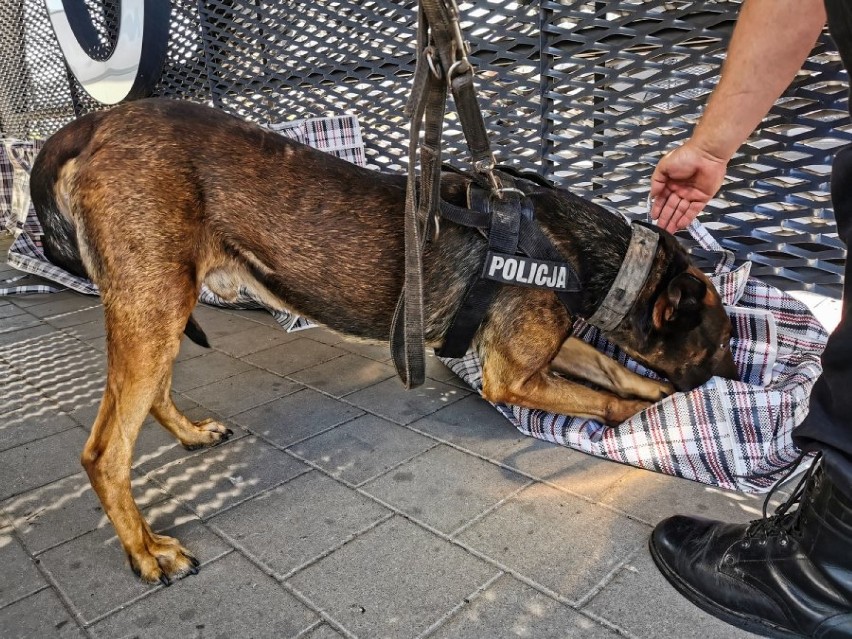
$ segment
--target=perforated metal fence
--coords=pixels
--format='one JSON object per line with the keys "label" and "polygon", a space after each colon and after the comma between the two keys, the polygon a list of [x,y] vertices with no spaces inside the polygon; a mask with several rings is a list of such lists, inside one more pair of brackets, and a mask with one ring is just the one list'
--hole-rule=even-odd
{"label": "perforated metal fence", "polygon": [[[460,3],[478,74],[481,104],[500,160],[538,171],[569,187],[634,216],[643,214],[651,171],[662,152],[688,136],[716,79],[739,7],[735,1],[618,0],[609,2],[478,0]],[[203,101],[261,123],[344,112],[356,114],[362,122],[370,163],[386,170],[402,171],[408,127],[402,113],[414,65],[415,1],[351,0],[172,0],[169,52],[155,94]],[[830,163],[835,148],[852,140],[846,109],[846,79],[831,39],[825,34],[798,79],[731,165],[727,187],[703,214],[724,244],[755,264],[754,274],[785,289],[807,289],[838,296],[845,253],[835,231],[828,194]],[[67,71],[42,0],[3,0],[0,16],[0,128],[5,135],[43,138],[79,114],[102,107],[89,98]],[[101,56],[108,56],[115,39],[119,0],[84,0],[102,38]],[[445,141],[448,160],[464,165],[464,141],[450,108]]]}

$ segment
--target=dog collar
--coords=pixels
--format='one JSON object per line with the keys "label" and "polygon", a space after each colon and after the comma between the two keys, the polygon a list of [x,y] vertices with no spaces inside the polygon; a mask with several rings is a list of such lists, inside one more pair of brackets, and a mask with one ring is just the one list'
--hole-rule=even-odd
{"label": "dog collar", "polygon": [[615,329],[630,311],[647,280],[653,263],[659,241],[658,233],[642,225],[633,223],[632,228],[631,239],[624,259],[616,277],[606,296],[593,315],[585,321],[605,332]]}

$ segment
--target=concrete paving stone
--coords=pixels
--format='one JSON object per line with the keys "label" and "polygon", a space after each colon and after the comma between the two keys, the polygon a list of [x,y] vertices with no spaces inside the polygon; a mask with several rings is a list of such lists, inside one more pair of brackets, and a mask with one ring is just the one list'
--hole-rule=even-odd
{"label": "concrete paving stone", "polygon": [[81,341],[85,341],[106,335],[106,328],[103,320],[98,320],[72,326],[62,329],[67,333],[74,336]]}
{"label": "concrete paving stone", "polygon": [[471,394],[454,403],[410,424],[414,428],[486,457],[501,461],[506,453],[527,442],[530,438],[519,431],[489,403],[476,394]]}
{"label": "concrete paving stone", "polygon": [[605,492],[607,488],[632,471],[631,467],[607,461],[525,435],[519,431],[489,403],[477,395],[471,395],[448,407],[411,424],[412,428],[425,432],[538,479],[544,480],[581,495],[596,498]]}
{"label": "concrete paving stone", "polygon": [[91,348],[101,353],[106,353],[106,340],[105,336],[101,336],[85,340],[82,342]]}
{"label": "concrete paving stone", "polygon": [[174,362],[180,362],[197,357],[215,352],[211,348],[202,346],[197,344],[185,336],[181,339],[179,352]]}
{"label": "concrete paving stone", "polygon": [[87,636],[76,624],[54,592],[49,589],[45,589],[0,610],[0,627],[4,639],[83,639]]}
{"label": "concrete paving stone", "polygon": [[378,361],[388,363],[391,359],[390,346],[386,343],[378,343],[361,341],[350,338],[345,338],[335,345],[336,348],[353,353]]}
{"label": "concrete paving stone", "polygon": [[436,381],[427,379],[425,384],[412,390],[406,390],[398,379],[393,378],[348,395],[347,401],[397,423],[408,424],[443,407],[451,404],[470,394],[468,391]]}
{"label": "concrete paving stone", "polygon": [[204,567],[198,575],[177,582],[170,587],[163,589],[94,625],[91,630],[95,636],[111,639],[121,636],[156,639],[167,637],[246,637],[257,639],[294,637],[316,623],[318,616],[244,558],[232,553]]}
{"label": "concrete paving stone", "polygon": [[205,349],[206,354],[189,359],[176,362],[173,367],[172,390],[182,392],[228,378],[254,368],[250,364],[222,353]]}
{"label": "concrete paving stone", "polygon": [[0,415],[24,409],[29,405],[39,403],[43,398],[41,392],[35,387],[30,384],[11,367],[0,361]]}
{"label": "concrete paving stone", "polygon": [[326,362],[297,372],[289,376],[301,383],[339,398],[369,387],[395,376],[394,368],[390,365],[383,363],[355,354],[348,354]]}
{"label": "concrete paving stone", "polygon": [[13,350],[20,351],[24,350],[30,345],[49,335],[61,334],[58,330],[48,325],[39,323],[30,328],[24,328],[5,332],[0,329],[0,348],[4,353],[4,357],[8,356],[8,351]]}
{"label": "concrete paving stone", "polygon": [[444,364],[442,360],[431,352],[427,352],[426,359],[426,374],[429,378],[449,384],[458,386],[470,390],[469,386],[448,367]]}
{"label": "concrete paving stone", "polygon": [[502,469],[495,465],[445,446],[439,446],[430,450],[377,479],[364,485],[365,491],[394,506],[421,521],[448,534],[531,481],[526,478]]}
{"label": "concrete paving stone", "polygon": [[753,495],[720,489],[695,482],[640,469],[631,469],[630,473],[623,476],[600,497],[600,502],[623,511],[640,520],[652,525],[667,517],[677,514],[704,516],[737,523],[744,523],[760,517],[764,495]]}
{"label": "concrete paving stone", "polygon": [[353,484],[359,484],[424,451],[435,445],[432,440],[373,415],[365,415],[296,445],[290,449],[296,454],[316,464],[330,474]]}
{"label": "concrete paving stone", "polygon": [[[137,439],[134,454],[133,468],[141,472],[147,473],[164,466],[174,461],[196,454],[197,451],[190,451],[184,448],[173,435],[158,423],[153,417],[149,416],[144,423]],[[196,405],[190,400],[185,400],[186,403],[193,404],[192,408],[186,409],[179,407],[190,421],[196,422],[208,419],[214,419],[233,431],[228,441],[237,441],[248,433],[233,422],[214,413],[205,407]]]}
{"label": "concrete paving stone", "polygon": [[69,300],[35,307],[36,312],[31,313],[43,319],[47,323],[57,328],[66,328],[93,322],[104,322],[104,312],[103,307],[99,302],[98,298],[88,298],[83,300],[86,304],[81,304],[74,307],[69,307]]}
{"label": "concrete paving stone", "polygon": [[581,614],[508,575],[504,575],[484,592],[478,595],[433,634],[429,635],[430,639],[493,639],[498,637],[507,639],[515,637],[528,639],[616,639],[618,634],[598,624]]}
{"label": "concrete paving stone", "polygon": [[243,357],[252,353],[269,349],[276,346],[299,339],[295,333],[288,333],[280,326],[269,326],[262,324],[255,324],[246,330],[231,334],[225,338],[217,340],[216,349],[235,357]]}
{"label": "concrete paving stone", "polygon": [[649,639],[667,639],[673,637],[680,639],[705,639],[710,636],[728,639],[749,639],[757,636],[729,625],[705,613],[682,596],[669,584],[654,565],[649,553],[646,549],[636,556],[617,573],[613,580],[584,607],[637,637]]}
{"label": "concrete paving stone", "polygon": [[364,414],[362,410],[344,402],[334,399],[308,388],[305,388],[285,397],[277,399],[251,410],[235,415],[232,420],[254,433],[262,436],[280,446],[285,447]]}
{"label": "concrete paving stone", "polygon": [[219,381],[182,392],[189,398],[225,417],[230,417],[273,400],[293,393],[304,387],[300,384],[271,373],[257,369],[251,369]]}
{"label": "concrete paving stone", "polygon": [[[109,523],[98,498],[92,489],[87,475],[82,471],[42,487],[11,498],[0,505],[10,518],[19,537],[31,553],[36,554],[103,526]],[[143,476],[134,476],[131,483],[134,498],[141,509],[164,501],[169,497],[156,483]]]}
{"label": "concrete paving stone", "polygon": [[5,334],[12,335],[25,329],[30,329],[41,326],[41,320],[27,313],[22,313],[3,318],[0,322],[0,334]]}
{"label": "concrete paving stone", "polygon": [[85,408],[100,405],[106,384],[104,372],[97,372],[75,378],[63,379],[58,379],[54,382],[42,388],[43,392],[56,403],[61,410],[70,414]]}
{"label": "concrete paving stone", "polygon": [[389,511],[365,497],[316,471],[312,471],[209,520],[208,525],[225,535],[234,543],[280,578],[300,566],[339,545],[387,515]]}
{"label": "concrete paving stone", "polygon": [[291,479],[308,470],[306,466],[289,455],[254,437],[250,436],[205,450],[199,454],[184,458],[151,472],[149,476],[163,486],[167,492],[179,499],[201,517],[208,517],[226,508]]}
{"label": "concrete paving stone", "polygon": [[460,540],[511,569],[571,600],[580,600],[621,561],[638,547],[646,543],[650,528],[581,499],[542,484],[536,484],[513,497],[459,535]]}
{"label": "concrete paving stone", "polygon": [[96,370],[105,364],[105,357],[77,339],[60,331],[55,331],[50,334],[27,342],[19,346],[9,345],[2,350],[4,359],[32,379],[54,376],[60,373],[70,374],[81,368],[88,370]]}
{"label": "concrete paving stone", "polygon": [[371,530],[296,575],[288,582],[358,637],[414,637],[432,625],[498,573],[496,569],[449,543],[404,519],[396,517]]}
{"label": "concrete paving stone", "polygon": [[[47,293],[14,295],[8,298],[11,302],[23,308],[40,305],[53,302],[75,298],[79,298],[81,294],[69,290],[56,293]],[[24,275],[23,272],[15,270],[15,275]]]}
{"label": "concrete paving stone", "polygon": [[326,624],[322,624],[307,634],[303,639],[342,639],[343,636],[338,633],[330,626]]}
{"label": "concrete paving stone", "polygon": [[[126,555],[113,529],[110,524],[38,555],[40,564],[51,576],[75,611],[87,624],[146,593],[163,588],[160,584],[153,585],[142,582],[130,569]],[[177,538],[201,563],[200,572],[208,568],[207,564],[232,550],[175,501],[163,502],[142,512],[155,532]],[[195,576],[187,576],[185,580],[190,587]]]}
{"label": "concrete paving stone", "polygon": [[247,330],[258,324],[243,316],[205,305],[200,304],[192,311],[194,316],[214,347],[218,346],[218,341],[225,341],[228,336]]}
{"label": "concrete paving stone", "polygon": [[250,354],[242,359],[256,366],[270,371],[279,375],[289,375],[303,369],[340,357],[344,352],[337,348],[304,338],[299,338],[271,348]]}
{"label": "concrete paving stone", "polygon": [[306,337],[319,342],[330,345],[334,345],[338,344],[346,339],[344,335],[320,325],[296,332],[300,336]]}
{"label": "concrete paving stone", "polygon": [[60,433],[4,451],[0,453],[0,500],[34,489],[78,472],[80,468],[80,454],[86,439],[86,433],[81,429],[70,429]]}
{"label": "concrete paving stone", "polygon": [[[65,315],[78,314],[82,311],[88,311],[92,309],[100,309],[101,316],[103,315],[102,304],[99,297],[85,295],[69,291],[67,296],[65,293],[50,296],[50,299],[40,304],[28,306],[27,311],[37,317],[44,319],[53,325],[59,327],[71,325],[70,323],[63,323],[60,317]],[[95,315],[88,315],[81,321],[89,321],[95,319]]]}
{"label": "concrete paving stone", "polygon": [[0,303],[0,325],[2,325],[2,320],[18,315],[24,314],[26,311],[15,305],[10,303]]}
{"label": "concrete paving stone", "polygon": [[632,467],[596,457],[562,446],[531,437],[526,436],[514,447],[503,452],[496,460],[500,462],[538,479],[548,482],[577,494],[593,499],[597,499],[623,478],[634,471]]}
{"label": "concrete paving stone", "polygon": [[[12,534],[11,528],[0,530],[0,566],[2,566],[2,579],[0,579],[0,609],[41,589],[47,585],[29,554],[22,547]],[[0,634],[2,634],[2,627],[0,627]]]}
{"label": "concrete paving stone", "polygon": [[48,400],[41,397],[36,397],[26,403],[24,407],[10,412],[4,413],[0,417],[0,451],[5,450],[73,428],[79,427],[76,421],[71,418],[68,414],[61,411],[58,406]]}

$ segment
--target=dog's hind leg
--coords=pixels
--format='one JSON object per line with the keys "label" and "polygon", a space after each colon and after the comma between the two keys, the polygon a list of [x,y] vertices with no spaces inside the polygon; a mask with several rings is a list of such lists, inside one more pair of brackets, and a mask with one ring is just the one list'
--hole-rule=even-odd
{"label": "dog's hind leg", "polygon": [[208,446],[212,446],[227,441],[233,432],[223,424],[213,419],[207,419],[197,422],[192,422],[177,409],[171,397],[171,371],[169,371],[162,382],[151,408],[151,413],[163,427],[173,434],[178,441],[189,451]]}
{"label": "dog's hind leg", "polygon": [[670,383],[641,376],[631,371],[585,342],[575,337],[571,337],[564,342],[556,356],[551,363],[551,369],[563,374],[591,382],[622,397],[633,397],[655,402],[673,393],[675,389]]}
{"label": "dog's hind leg", "polygon": [[[192,296],[194,287],[191,283],[185,300],[164,299],[161,293],[150,291],[123,292],[120,297],[104,292],[104,305],[107,333],[108,369],[104,397],[81,460],[107,515],[113,524],[135,572],[145,581],[169,583],[172,579],[195,571],[199,562],[175,539],[154,533],[141,514],[132,496],[130,472],[134,445],[142,423],[155,402],[162,401],[163,387],[167,385],[171,365],[178,351],[180,337],[194,302]],[[187,290],[187,286],[181,286],[163,278],[163,290]]]}

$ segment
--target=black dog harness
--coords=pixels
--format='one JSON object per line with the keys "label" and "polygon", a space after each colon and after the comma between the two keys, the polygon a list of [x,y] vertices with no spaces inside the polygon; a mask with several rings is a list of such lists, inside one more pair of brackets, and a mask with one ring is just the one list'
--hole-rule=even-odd
{"label": "black dog harness", "polygon": [[[477,229],[488,238],[488,249],[480,276],[469,287],[437,354],[442,357],[461,357],[466,353],[475,334],[502,285],[517,285],[553,291],[572,316],[579,316],[581,301],[581,285],[576,271],[562,256],[535,220],[532,204],[516,181],[531,181],[549,188],[555,188],[537,175],[522,174],[510,169],[503,169],[498,174],[502,187],[496,192],[472,181],[468,191],[468,209],[441,202],[440,213],[443,219],[460,225]],[[618,274],[607,295],[587,322],[605,331],[613,330],[631,309],[650,272],[659,239],[658,234],[646,226],[633,224],[630,244]]]}

